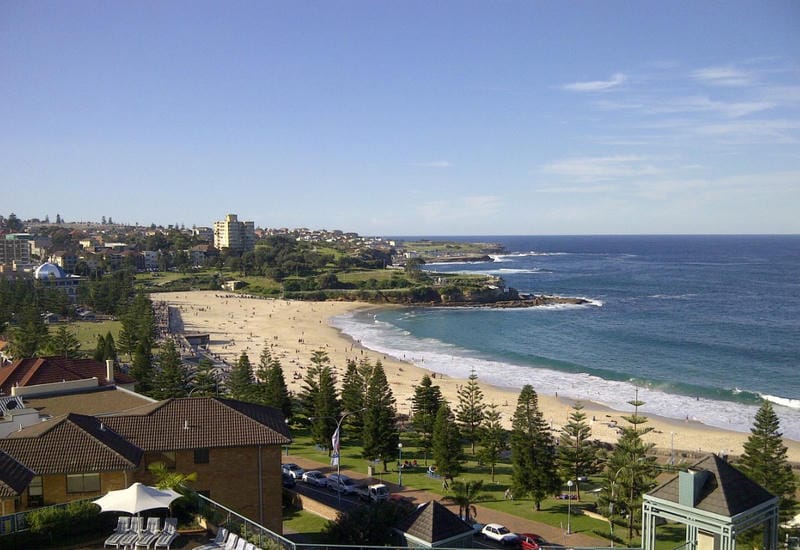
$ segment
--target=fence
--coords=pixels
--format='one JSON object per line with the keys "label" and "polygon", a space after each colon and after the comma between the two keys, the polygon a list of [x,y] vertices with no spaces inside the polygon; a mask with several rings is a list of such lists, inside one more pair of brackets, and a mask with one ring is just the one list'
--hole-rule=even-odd
{"label": "fence", "polygon": [[5,535],[28,529],[28,517],[31,513],[46,509],[55,509],[64,508],[74,503],[76,503],[95,500],[93,498],[87,498],[49,506],[45,507],[41,507],[12,514],[0,516],[0,536]]}
{"label": "fence", "polygon": [[280,548],[284,550],[297,550],[297,545],[293,542],[224,506],[202,495],[198,494],[206,509],[216,513],[217,519],[216,523],[238,533],[249,541],[261,548]]}

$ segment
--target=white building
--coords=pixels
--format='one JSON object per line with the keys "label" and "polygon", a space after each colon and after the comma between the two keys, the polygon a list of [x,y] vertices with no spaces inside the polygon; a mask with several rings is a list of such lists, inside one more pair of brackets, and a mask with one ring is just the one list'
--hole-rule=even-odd
{"label": "white building", "polygon": [[239,222],[236,214],[227,214],[225,220],[214,222],[214,247],[220,250],[227,249],[232,251],[245,252],[253,250],[255,245],[254,221]]}

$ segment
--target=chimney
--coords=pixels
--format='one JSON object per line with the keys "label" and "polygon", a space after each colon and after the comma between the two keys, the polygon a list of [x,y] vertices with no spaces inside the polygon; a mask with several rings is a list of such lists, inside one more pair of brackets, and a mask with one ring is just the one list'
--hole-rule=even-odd
{"label": "chimney", "polygon": [[679,472],[679,494],[678,496],[679,504],[691,507],[695,507],[701,494],[704,484],[709,476],[709,472],[705,470],[689,470],[685,472]]}
{"label": "chimney", "polygon": [[110,383],[114,383],[114,364],[113,360],[107,358],[106,363],[106,377],[108,382]]}

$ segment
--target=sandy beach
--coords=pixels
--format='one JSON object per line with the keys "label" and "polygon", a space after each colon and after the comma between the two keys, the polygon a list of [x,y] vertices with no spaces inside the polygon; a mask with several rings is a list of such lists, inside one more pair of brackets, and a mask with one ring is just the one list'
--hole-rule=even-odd
{"label": "sandy beach", "polygon": [[[432,373],[411,363],[364,348],[328,324],[330,318],[359,308],[376,307],[370,304],[347,302],[305,302],[244,297],[213,291],[195,291],[153,295],[153,300],[165,302],[180,309],[186,332],[210,334],[210,350],[233,364],[244,350],[253,364],[257,363],[264,345],[270,345],[272,354],[280,358],[290,391],[299,392],[303,381],[296,379],[309,367],[312,351],[321,350],[327,352],[341,382],[348,360],[367,358],[373,362],[381,360],[393,390],[399,414],[409,414],[414,388],[425,373],[435,374],[434,383],[440,386],[443,394],[454,407],[457,402],[457,388],[466,381]],[[639,412],[649,418],[649,426],[654,429],[644,436],[667,458],[674,444],[676,460],[687,460],[704,453],[723,453],[739,455],[748,434],[710,427],[697,422],[673,420],[648,414],[646,406]],[[617,438],[616,426],[625,424],[621,417],[633,411],[615,411],[595,403],[583,402],[584,410],[591,422],[593,438],[614,443]],[[572,401],[562,397],[539,395],[540,410],[556,430],[569,418]],[[497,403],[506,424],[510,425],[518,392],[481,383],[486,403]],[[800,463],[800,441],[784,440],[789,449],[789,460]]]}

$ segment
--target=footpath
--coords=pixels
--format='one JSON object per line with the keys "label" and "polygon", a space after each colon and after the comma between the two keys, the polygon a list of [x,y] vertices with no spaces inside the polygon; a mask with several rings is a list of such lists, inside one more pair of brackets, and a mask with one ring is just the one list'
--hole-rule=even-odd
{"label": "footpath", "polygon": [[[477,515],[474,519],[481,523],[499,523],[516,533],[533,533],[541,536],[551,544],[569,547],[589,547],[600,548],[610,546],[608,541],[587,533],[577,532],[566,535],[566,525],[563,529],[539,522],[522,518],[508,513],[488,508],[477,503]],[[458,506],[442,500],[442,495],[406,486],[400,487],[396,484],[384,479],[382,483],[386,484],[393,494],[398,494],[416,504],[420,504],[434,500],[438,501],[457,514]],[[326,474],[335,473],[336,469],[329,465],[293,455],[283,455],[282,459],[285,463],[294,462],[306,470],[318,470]],[[357,471],[342,469],[342,473],[360,482],[367,481],[368,477]],[[531,501],[524,501],[526,506],[532,506]]]}

